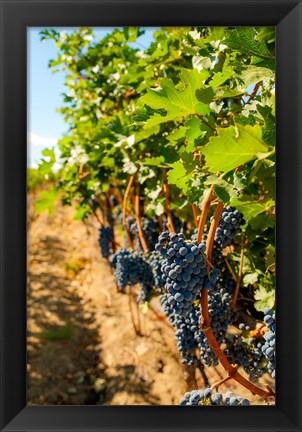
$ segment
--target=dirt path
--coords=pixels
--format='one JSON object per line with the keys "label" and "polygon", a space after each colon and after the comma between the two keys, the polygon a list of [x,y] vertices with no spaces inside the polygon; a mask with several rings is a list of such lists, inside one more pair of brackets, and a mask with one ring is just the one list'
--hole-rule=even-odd
{"label": "dirt path", "polygon": [[[86,224],[73,219],[74,209],[58,204],[53,219],[44,213],[31,221],[29,229],[28,270],[28,403],[41,405],[60,404],[101,404],[114,405],[149,404],[154,405],[177,404],[185,389],[183,370],[175,342],[173,330],[158,318],[154,312],[138,310],[134,297],[117,292],[113,275],[107,262],[100,257],[97,241],[97,227],[92,220]],[[212,384],[224,376],[222,368],[207,369],[207,377]],[[136,326],[141,328],[141,336],[135,333],[132,321],[133,314]],[[198,374],[198,386],[204,386],[203,376]],[[247,395],[244,389],[240,388],[240,395]],[[257,403],[262,403],[256,398],[252,399]],[[228,387],[235,388],[228,382]]]}

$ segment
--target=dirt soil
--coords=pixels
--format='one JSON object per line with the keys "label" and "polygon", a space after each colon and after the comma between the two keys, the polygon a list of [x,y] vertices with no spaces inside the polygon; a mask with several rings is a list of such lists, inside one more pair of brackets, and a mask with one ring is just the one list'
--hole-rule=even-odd
{"label": "dirt soil", "polygon": [[[189,378],[181,363],[175,342],[174,331],[162,317],[159,303],[153,301],[152,310],[140,310],[135,301],[136,293],[130,295],[119,293],[107,261],[101,258],[98,245],[98,225],[92,219],[85,223],[73,219],[74,209],[58,204],[53,219],[44,213],[35,218],[29,207],[28,253],[28,405],[96,405],[169,405],[178,404],[180,398],[187,389],[185,377]],[[219,366],[196,371],[197,387],[204,387],[207,379],[211,385],[225,376],[223,369]],[[224,392],[228,387],[239,395],[247,397],[255,404],[265,403],[232,380],[219,387]],[[268,376],[260,382],[272,384]]]}

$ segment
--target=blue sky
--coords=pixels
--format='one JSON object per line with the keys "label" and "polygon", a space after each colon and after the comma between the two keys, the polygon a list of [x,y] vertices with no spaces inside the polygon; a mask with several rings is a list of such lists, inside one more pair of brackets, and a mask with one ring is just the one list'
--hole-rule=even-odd
{"label": "blue sky", "polygon": [[[64,91],[64,73],[53,73],[48,67],[49,60],[54,59],[57,54],[57,50],[52,40],[41,43],[39,32],[44,28],[29,28],[28,33],[28,111],[27,129],[28,133],[27,146],[27,155],[28,166],[36,166],[37,162],[41,156],[41,152],[44,148],[55,146],[57,142],[67,130],[67,125],[64,123],[62,115],[55,110],[62,105],[62,94]],[[148,28],[145,34],[138,39],[140,45],[147,47],[151,42],[154,29]],[[100,39],[113,29],[107,28],[93,28],[94,32],[97,39]],[[55,28],[59,31],[65,31],[76,30],[70,28]],[[142,47],[134,43],[133,46]]]}

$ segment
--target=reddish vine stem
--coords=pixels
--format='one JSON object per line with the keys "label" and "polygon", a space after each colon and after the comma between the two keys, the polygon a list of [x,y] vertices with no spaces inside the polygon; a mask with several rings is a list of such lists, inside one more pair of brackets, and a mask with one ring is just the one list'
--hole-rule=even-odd
{"label": "reddish vine stem", "polygon": [[195,226],[198,227],[198,219],[199,215],[198,213],[198,209],[196,205],[197,204],[192,204],[192,209],[194,218]]}
{"label": "reddish vine stem", "polygon": [[215,383],[211,386],[211,390],[215,390],[213,389],[217,388],[222,384],[230,380],[231,378],[230,376],[226,376],[226,377]]}
{"label": "reddish vine stem", "polygon": [[136,188],[136,193],[134,197],[134,207],[135,215],[138,231],[139,239],[141,243],[143,250],[146,253],[148,251],[148,247],[145,238],[142,228],[141,222],[140,211],[140,185],[138,182]]}
{"label": "reddish vine stem", "polygon": [[226,264],[230,273],[231,273],[232,277],[236,283],[237,279],[236,276],[228,260],[226,259],[228,258],[224,258]]}
{"label": "reddish vine stem", "polygon": [[262,83],[262,81],[261,81],[257,83],[256,84],[247,102],[245,103],[247,104],[252,100],[253,100],[256,95],[258,90]]}
{"label": "reddish vine stem", "polygon": [[202,211],[199,219],[197,236],[197,240],[200,244],[201,241],[208,212],[211,203],[214,187],[214,185],[212,185],[203,203],[202,207]]}
{"label": "reddish vine stem", "polygon": [[206,252],[208,260],[211,262],[212,251],[214,240],[215,235],[221,216],[223,209],[223,203],[219,201],[215,210],[213,218],[209,231],[206,243]]}
{"label": "reddish vine stem", "polygon": [[[241,375],[240,374],[235,366],[231,365],[225,356],[216,340],[211,327],[208,308],[208,291],[202,288],[201,293],[201,329],[205,335],[213,351],[230,378],[233,379],[249,390],[254,394],[256,394],[265,399],[271,396],[275,396],[275,394],[268,386],[267,390],[262,389],[250,382]],[[215,211],[208,235],[206,246],[206,252],[209,260],[211,260],[212,249],[216,230],[220,219],[223,208],[223,203],[219,202]]]}
{"label": "reddish vine stem", "polygon": [[[112,205],[109,198],[108,194],[105,194],[105,198],[106,202],[107,210],[109,214],[110,219],[112,219],[113,218],[112,213]],[[110,225],[110,230],[112,234],[112,241],[111,239],[112,249],[114,253],[116,251],[116,247],[117,245],[115,240],[115,236],[114,229],[113,225]]]}
{"label": "reddish vine stem", "polygon": [[236,286],[233,298],[233,307],[236,307],[237,300],[241,283],[243,272],[244,251],[245,247],[245,241],[243,233],[242,235],[241,252],[240,257],[240,261],[238,275],[236,282]]}
{"label": "reddish vine stem", "polygon": [[132,186],[134,179],[134,174],[132,174],[129,178],[129,179],[124,196],[122,210],[122,219],[123,227],[127,237],[129,245],[133,250],[133,242],[128,229],[126,221],[127,206],[127,202],[128,196]]}
{"label": "reddish vine stem", "polygon": [[167,182],[167,170],[165,167],[163,170],[163,192],[164,190],[166,200],[165,201],[166,205],[167,221],[168,230],[171,232],[175,232],[175,228],[173,222],[172,214],[171,209],[171,194],[170,189]]}
{"label": "reddish vine stem", "polygon": [[115,190],[116,192],[116,196],[119,203],[121,206],[123,203],[123,199],[120,191],[116,186]]}
{"label": "reddish vine stem", "polygon": [[130,316],[132,324],[134,330],[136,335],[140,335],[140,329],[137,328],[134,318],[132,306],[131,301],[131,294],[129,291],[128,298],[128,302],[130,314]]}

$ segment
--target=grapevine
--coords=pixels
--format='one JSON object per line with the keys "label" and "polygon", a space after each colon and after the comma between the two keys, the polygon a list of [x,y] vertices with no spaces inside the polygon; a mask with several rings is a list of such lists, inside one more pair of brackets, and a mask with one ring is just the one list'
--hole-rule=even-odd
{"label": "grapevine", "polygon": [[[157,304],[174,332],[181,363],[193,373],[199,361],[206,367],[222,365],[225,375],[222,380],[229,380],[254,395],[266,402],[274,398],[274,390],[259,384],[258,379],[268,373],[275,379],[274,245],[275,199],[273,187],[275,174],[274,121],[275,110],[274,47],[261,28],[231,28],[191,27],[193,28],[159,29],[153,35],[153,42],[143,50],[133,45],[145,29],[116,28],[99,41],[94,40],[91,29],[72,32],[70,53],[66,48],[59,33],[44,30],[42,39],[53,39],[59,51],[53,66],[66,71],[66,85],[69,90],[62,113],[70,127],[68,133],[59,142],[62,161],[58,188],[64,204],[77,205],[77,219],[102,221],[98,239],[102,257],[109,261],[118,289],[130,296],[138,292],[137,301],[144,313]],[[250,402],[245,397],[218,393],[214,388],[190,389],[181,400],[180,405],[214,405],[247,406]],[[259,323],[267,329],[264,334],[253,336]],[[249,52],[242,40],[247,40],[254,49]],[[85,40],[86,30],[92,37]],[[39,169],[47,169],[42,161]]]}

